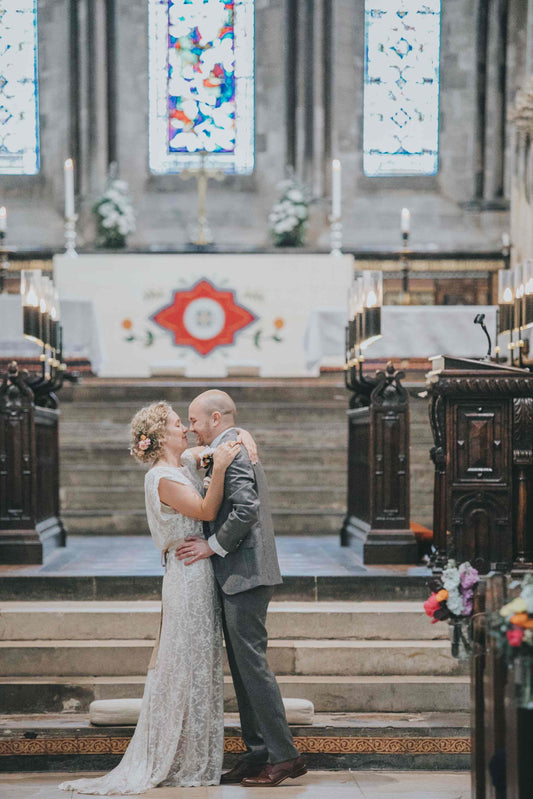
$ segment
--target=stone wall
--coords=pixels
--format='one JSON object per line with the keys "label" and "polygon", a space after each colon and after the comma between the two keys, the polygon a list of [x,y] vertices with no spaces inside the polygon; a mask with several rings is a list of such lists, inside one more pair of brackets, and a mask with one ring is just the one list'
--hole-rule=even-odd
{"label": "stone wall", "polygon": [[[398,246],[400,208],[407,205],[412,211],[412,245],[416,247],[487,249],[498,245],[502,231],[508,229],[508,214],[503,201],[488,211],[486,203],[471,203],[475,191],[476,21],[472,0],[445,0],[442,15],[440,138],[440,168],[437,176],[429,178],[365,178],[362,172],[362,126],[364,29],[363,0],[331,0],[332,14],[332,155],[340,157],[343,167],[344,237],[347,248]],[[105,84],[100,27],[104,0],[42,0],[39,6],[42,173],[36,178],[0,177],[0,196],[9,209],[9,244],[19,246],[62,246],[62,161],[72,153],[78,119],[81,159],[83,163],[80,233],[82,241],[89,246],[94,238],[90,210],[95,194],[103,187],[106,147],[101,94]],[[134,247],[179,246],[187,242],[187,226],[194,218],[196,198],[194,182],[176,176],[154,177],[148,169],[147,3],[143,0],[116,0],[116,63],[118,90],[112,107],[116,121],[116,152],[121,177],[129,181],[138,215],[138,229],[129,242]],[[286,145],[285,112],[287,0],[256,0],[256,170],[251,177],[227,177],[223,182],[210,184],[208,203],[210,221],[217,243],[225,246],[267,246],[267,215],[276,195],[276,183],[283,177]],[[509,0],[508,103],[512,102],[517,85],[521,83],[527,0]],[[69,14],[72,6],[77,7],[80,26],[77,71],[80,83],[77,98],[69,91]],[[318,195],[313,206],[309,246],[328,247],[327,220],[329,197]],[[322,146],[323,109],[318,91],[313,112],[316,128],[315,147]],[[316,34],[320,33],[320,16],[328,0],[313,0],[299,9],[314,7]],[[314,181],[320,195],[328,184],[328,163],[315,164],[323,179]],[[306,41],[302,26],[299,37],[300,59],[305,55]],[[306,78],[300,62],[296,79],[300,89]],[[321,63],[317,58],[314,83],[319,83]],[[298,98],[297,119],[300,126],[304,110]],[[488,136],[489,154],[495,152]],[[71,104],[78,103],[77,117]]]}

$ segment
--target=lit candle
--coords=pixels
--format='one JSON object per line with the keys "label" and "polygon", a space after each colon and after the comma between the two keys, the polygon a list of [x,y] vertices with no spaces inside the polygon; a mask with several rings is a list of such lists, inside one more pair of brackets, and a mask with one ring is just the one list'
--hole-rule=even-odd
{"label": "lit candle", "polygon": [[332,217],[335,219],[340,219],[341,215],[341,162],[337,159],[332,160]]}
{"label": "lit candle", "polygon": [[1,208],[0,206],[0,233],[6,233],[7,223],[7,213],[6,209],[3,205]]}
{"label": "lit candle", "polygon": [[402,208],[401,215],[401,231],[403,235],[409,234],[410,230],[410,211],[406,208]]}
{"label": "lit candle", "polygon": [[73,160],[69,158],[65,161],[64,168],[64,180],[65,202],[65,219],[72,219],[75,215],[74,186],[74,177]]}

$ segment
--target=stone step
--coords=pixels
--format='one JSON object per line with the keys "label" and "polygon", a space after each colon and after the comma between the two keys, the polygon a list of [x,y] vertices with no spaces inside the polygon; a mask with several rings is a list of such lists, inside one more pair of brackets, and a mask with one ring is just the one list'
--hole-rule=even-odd
{"label": "stone step", "polygon": [[[468,676],[418,676],[394,674],[386,676],[349,676],[281,675],[276,678],[284,698],[305,698],[313,702],[316,712],[344,713],[355,712],[388,713],[394,712],[409,713],[439,711],[468,711],[470,704],[470,680]],[[87,712],[91,701],[98,699],[141,697],[143,693],[145,676],[133,675],[124,677],[57,677],[43,676],[27,678],[18,677],[0,678],[0,706],[5,713]],[[225,711],[235,712],[237,708],[231,677],[225,676]]]}
{"label": "stone step", "polygon": [[[131,535],[149,534],[145,510],[126,510],[118,509],[113,512],[104,512],[100,510],[82,510],[72,511],[65,509],[61,514],[68,532],[74,535],[114,535],[118,534]],[[339,533],[342,525],[344,513],[326,510],[302,510],[295,508],[291,510],[272,511],[274,529],[277,535],[325,535]]]}
{"label": "stone step", "polygon": [[218,388],[228,392],[234,400],[239,410],[243,409],[246,405],[258,402],[291,402],[304,404],[318,402],[336,402],[347,407],[350,395],[341,380],[321,379],[298,380],[244,381],[216,381],[144,380],[97,380],[86,378],[78,385],[65,384],[61,392],[61,404],[85,402],[100,404],[106,402],[137,402],[142,405],[161,400],[165,400],[177,407],[186,406],[201,392],[209,388]]}
{"label": "stone step", "polygon": [[[61,507],[66,511],[88,510],[96,507],[102,512],[125,508],[133,510],[143,510],[145,506],[144,490],[136,487],[109,486],[91,487],[79,486],[71,488],[63,487],[60,491]],[[270,504],[273,510],[280,511],[296,507],[303,513],[317,509],[323,511],[346,512],[346,493],[345,480],[341,474],[337,487],[309,486],[295,486],[280,488],[271,488],[269,492]]]}
{"label": "stone step", "polygon": [[[347,468],[347,445],[346,440],[341,448],[317,445],[307,441],[296,447],[280,441],[273,445],[260,450],[260,454],[265,470],[276,469],[278,464],[283,464],[286,468],[303,470],[310,464],[313,468],[338,469],[345,472]],[[94,469],[111,470],[118,468],[134,468],[142,473],[142,468],[134,463],[129,453],[125,442],[118,443],[103,441],[96,446],[86,440],[75,445],[61,444],[61,468],[65,470],[73,466],[82,468],[86,466]]]}
{"label": "stone step", "polygon": [[[307,768],[334,770],[371,768],[388,769],[440,769],[467,770],[469,766],[470,722],[469,713],[453,712],[444,713],[315,713],[313,723],[308,725],[291,725],[298,749],[306,755]],[[64,770],[72,772],[108,770],[116,765],[134,731],[134,726],[101,727],[90,725],[87,714],[73,713],[64,714],[51,713],[0,716],[0,746],[2,750],[2,770],[13,773]],[[238,713],[225,713],[225,749],[224,768],[231,768],[236,757],[234,752],[241,735]],[[56,776],[51,793],[59,781]]]}
{"label": "stone step", "polygon": [[[237,425],[245,428],[249,425],[257,426],[259,419],[262,425],[295,425],[303,421],[308,424],[320,424],[336,422],[346,424],[346,413],[347,405],[344,398],[336,401],[321,401],[307,402],[303,394],[298,402],[289,402],[277,401],[269,402],[257,401],[238,409]],[[106,427],[111,424],[128,425],[140,406],[138,402],[123,401],[101,403],[75,402],[62,405],[62,424],[93,425],[97,427]],[[187,407],[175,408],[187,426]]]}
{"label": "stone step", "polygon": [[[448,638],[448,628],[446,624],[433,625],[424,613],[421,602],[334,602],[271,602],[266,624],[271,639],[334,639],[397,640],[408,639],[427,640]],[[159,626],[160,602],[131,602],[30,602],[4,602],[0,604],[0,640],[7,641],[109,639],[132,639],[155,640]]]}
{"label": "stone step", "polygon": [[[347,431],[346,424],[337,422],[319,425],[302,422],[292,427],[273,426],[255,426],[250,431],[253,435],[261,452],[263,448],[279,446],[282,442],[285,447],[295,448],[304,445],[311,440],[315,446],[340,449],[345,451],[347,446]],[[124,446],[125,454],[128,454],[129,444],[129,429],[126,425],[111,424],[101,424],[91,428],[90,437],[90,444],[94,449],[111,444],[117,447]],[[60,431],[60,445],[62,449],[66,447],[75,448],[87,446],[87,431],[79,424],[61,420]],[[189,434],[189,441],[192,447],[196,445],[196,438]],[[263,455],[263,461],[268,459]]]}
{"label": "stone step", "polygon": [[[340,675],[344,676],[399,675],[458,675],[464,673],[464,666],[451,656],[448,640],[415,641],[411,640],[394,641],[338,640],[309,639],[291,640],[272,639],[269,643],[269,662],[277,675]],[[118,676],[133,675],[147,670],[153,648],[153,641],[134,639],[82,640],[72,641],[57,640],[0,641],[0,676],[7,677],[37,676],[45,674],[67,676]]]}
{"label": "stone step", "polygon": [[[65,488],[82,487],[86,488],[108,486],[110,482],[110,474],[112,470],[112,485],[116,487],[128,487],[142,491],[144,486],[145,472],[143,468],[132,462],[125,465],[98,465],[82,463],[65,464],[63,460],[61,466],[60,485]],[[346,493],[346,464],[342,463],[333,468],[325,468],[321,465],[306,464],[299,467],[292,465],[266,465],[265,471],[270,488],[294,487],[320,484],[321,488],[342,486]],[[122,454],[121,460],[125,459]]]}
{"label": "stone step", "polygon": [[[57,556],[52,558],[45,574],[5,574],[0,581],[0,600],[26,602],[30,599],[36,601],[160,601],[162,586],[162,569],[156,559],[151,567],[150,555],[146,554],[147,566],[146,573],[140,574],[134,569],[121,568],[118,574],[113,562],[109,569],[105,561],[97,561],[86,554],[82,556],[81,562],[65,573],[62,569],[65,553],[57,549]],[[428,595],[427,582],[432,574],[424,567],[410,568],[408,572],[373,569],[369,572],[339,574],[317,573],[319,568],[303,575],[297,568],[294,575],[287,569],[283,570],[283,583],[275,587],[275,600],[280,601],[300,602],[335,601],[414,601],[420,603],[426,600]],[[144,537],[113,538],[113,544],[126,542],[127,546],[152,553],[153,547],[148,535]],[[70,537],[70,545],[82,549],[86,541],[94,548],[102,541],[104,547],[109,545],[109,538],[89,537]],[[322,539],[318,536],[317,540],[319,549]]]}

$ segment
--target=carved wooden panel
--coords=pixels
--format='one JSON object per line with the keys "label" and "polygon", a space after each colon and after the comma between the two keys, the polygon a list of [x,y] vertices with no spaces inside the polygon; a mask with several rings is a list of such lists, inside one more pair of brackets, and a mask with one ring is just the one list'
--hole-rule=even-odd
{"label": "carved wooden panel", "polygon": [[3,395],[0,416],[0,523],[3,529],[21,528],[33,523],[35,503],[33,465],[34,450],[33,429],[33,408],[23,402],[11,403],[9,396]]}
{"label": "carved wooden panel", "polygon": [[39,522],[50,517],[59,515],[59,478],[58,471],[59,463],[58,440],[58,411],[44,408],[35,408],[36,459],[37,465],[36,473],[37,481],[37,502],[36,521]]}
{"label": "carved wooden panel", "polygon": [[373,527],[396,528],[409,525],[409,477],[408,434],[406,428],[408,424],[408,415],[404,408],[399,414],[392,411],[384,413],[375,413],[373,426],[374,446],[373,496],[374,504],[372,518]]}
{"label": "carved wooden panel", "polygon": [[461,491],[454,489],[451,496],[451,510],[450,539],[447,556],[454,558],[459,562],[466,561],[474,562],[485,571],[489,571],[491,564],[499,564],[499,568],[510,568],[513,561],[511,499],[509,491]]}
{"label": "carved wooden panel", "polygon": [[349,451],[348,486],[348,514],[366,522],[370,522],[370,408],[361,408],[349,411]]}
{"label": "carved wooden panel", "polygon": [[452,480],[462,482],[494,481],[508,482],[509,448],[509,409],[507,403],[482,402],[474,403],[461,403],[456,406],[456,426],[454,439],[455,445],[455,467],[452,471]]}

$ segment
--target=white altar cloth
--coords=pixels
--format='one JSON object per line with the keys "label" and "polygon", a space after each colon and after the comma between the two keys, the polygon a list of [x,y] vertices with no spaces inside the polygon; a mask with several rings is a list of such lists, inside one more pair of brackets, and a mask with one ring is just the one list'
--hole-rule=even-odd
{"label": "white altar cloth", "polygon": [[[73,258],[62,255],[54,259],[55,278],[62,299],[83,299],[92,303],[99,334],[103,344],[103,357],[97,373],[105,377],[146,377],[163,372],[190,377],[224,377],[239,370],[248,369],[263,377],[293,377],[319,375],[320,360],[309,366],[304,344],[304,336],[311,311],[319,304],[345,306],[353,268],[353,257],[290,253],[233,255],[203,254],[106,254],[84,255]],[[343,349],[333,355],[337,365],[343,364]]]}
{"label": "white altar cloth", "polygon": [[[479,358],[486,355],[488,347],[487,339],[480,327],[472,324],[477,313],[485,313],[485,322],[494,348],[496,329],[496,306],[383,306],[382,311],[382,338],[371,344],[363,353],[367,359],[384,358],[427,358],[444,353],[459,357]],[[345,329],[347,322],[347,310],[342,307],[316,307],[310,313],[305,342],[308,367],[313,368],[329,357],[344,357],[345,339]]]}

